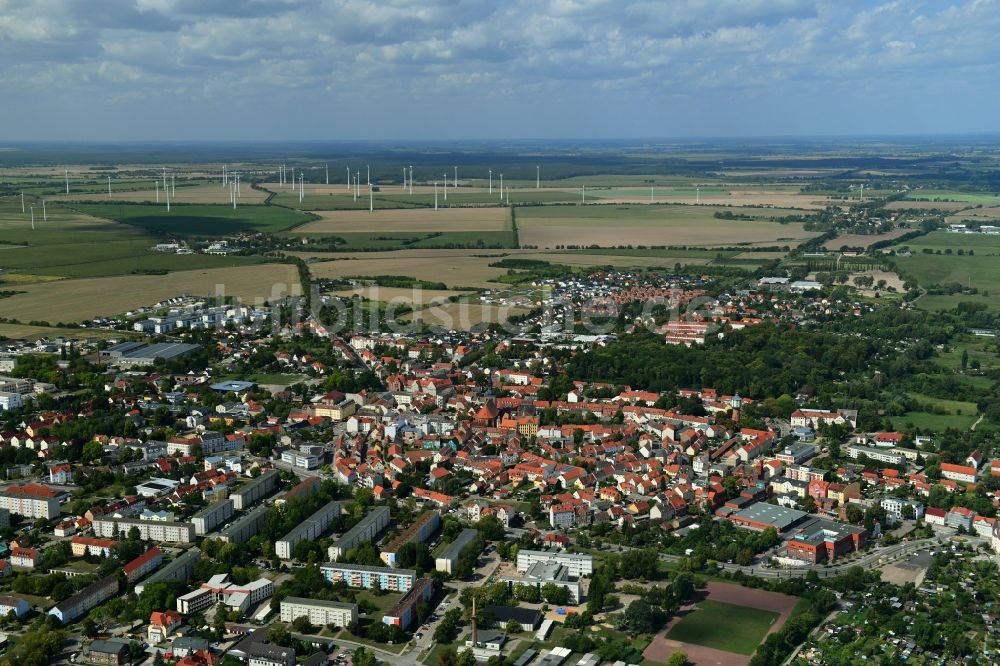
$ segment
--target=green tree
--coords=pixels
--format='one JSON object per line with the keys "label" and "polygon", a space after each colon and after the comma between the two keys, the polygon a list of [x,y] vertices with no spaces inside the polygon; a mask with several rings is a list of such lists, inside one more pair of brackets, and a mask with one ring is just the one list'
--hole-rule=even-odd
{"label": "green tree", "polygon": [[667,666],[686,666],[688,663],[688,658],[686,654],[682,652],[674,652],[668,659]]}

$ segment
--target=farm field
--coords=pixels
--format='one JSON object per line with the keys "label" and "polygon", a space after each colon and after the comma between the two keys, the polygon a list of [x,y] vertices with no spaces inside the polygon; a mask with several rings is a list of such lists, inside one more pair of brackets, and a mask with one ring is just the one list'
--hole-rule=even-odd
{"label": "farm field", "polygon": [[343,256],[333,255],[337,260],[310,263],[309,267],[312,275],[318,278],[339,278],[359,276],[402,275],[433,282],[442,282],[452,289],[467,287],[492,289],[500,285],[490,281],[507,273],[507,269],[491,267],[487,265],[500,258],[470,256],[467,251],[431,250],[419,251],[413,250],[387,253],[365,253]]}
{"label": "farm field", "polygon": [[[992,310],[1000,309],[1000,302],[995,295],[1000,293],[1000,248],[1000,236],[977,234],[961,234],[937,231],[899,245],[910,249],[912,256],[896,256],[895,261],[903,275],[914,277],[922,287],[955,284],[979,288],[980,294],[931,294],[922,296],[914,303],[915,307],[927,310],[949,310],[962,301],[982,303]],[[934,251],[930,254],[922,252],[925,248]],[[956,254],[960,250],[964,251],[963,255]],[[975,253],[971,256],[967,254],[970,250]]]}
{"label": "farm field", "polygon": [[805,231],[799,223],[782,224],[765,219],[743,220],[727,220],[715,218],[714,213],[721,211],[764,217],[795,214],[800,211],[766,210],[747,208],[728,209],[708,206],[603,206],[588,206],[526,208],[517,210],[517,222],[521,244],[546,249],[559,245],[592,246],[619,246],[631,244],[680,246],[787,245],[791,246],[819,234]]}
{"label": "farm field", "polygon": [[958,213],[950,215],[946,218],[946,223],[959,223],[965,220],[973,220],[982,223],[988,223],[1000,219],[1000,206],[990,206],[979,208],[968,208],[964,209]]}
{"label": "farm field", "polygon": [[906,199],[888,202],[884,207],[888,210],[927,210],[958,211],[964,210],[970,208],[968,203],[952,201],[936,201]]}
{"label": "farm field", "polygon": [[923,189],[909,191],[906,196],[906,200],[921,201],[932,201],[936,202],[943,201],[961,202],[970,205],[996,206],[1000,204],[1000,194],[985,192],[964,192],[956,190],[948,190]]}
{"label": "farm field", "polygon": [[117,221],[155,233],[169,236],[214,237],[247,231],[272,232],[283,231],[310,219],[306,213],[277,206],[239,206],[236,210],[227,205],[204,205],[194,204],[173,206],[169,214],[164,206],[141,204],[74,204],[74,208],[88,215]]}
{"label": "farm field", "polygon": [[[660,190],[654,189],[654,196],[651,202],[649,188],[606,190],[620,194],[603,194],[604,190],[595,190],[594,196],[608,203],[647,203],[662,204],[666,203],[726,206],[742,206],[758,208],[760,214],[767,214],[769,208],[784,208],[797,209],[793,212],[785,212],[780,214],[806,214],[813,210],[823,208],[830,202],[831,198],[822,194],[759,190],[747,190],[712,188],[701,188],[699,193],[692,187]],[[586,197],[591,198],[591,193],[588,189]]]}
{"label": "farm field", "polygon": [[747,607],[706,599],[697,603],[694,610],[686,615],[667,632],[666,637],[671,640],[705,646],[728,652],[746,655],[752,655],[779,616],[777,612],[755,609],[751,612]]}
{"label": "farm field", "polygon": [[[119,202],[136,203],[154,203],[158,200],[156,187],[151,179],[119,182],[112,179],[112,194],[109,198],[106,190],[93,192],[50,195],[46,197],[49,201],[115,203]],[[223,188],[219,182],[211,183],[189,182],[176,182],[175,195],[171,197],[171,204],[215,204],[230,205],[229,188]],[[241,184],[241,196],[237,202],[244,205],[263,204],[269,195],[268,192],[251,188],[249,184]],[[165,206],[165,197],[161,180],[159,195],[160,204]]]}
{"label": "farm field", "polygon": [[1000,253],[1000,235],[954,233],[946,231],[938,230],[903,243],[901,247],[909,247],[913,253],[921,252],[924,247],[934,250],[961,249],[967,250],[972,249],[977,254],[993,254]]}
{"label": "farm field", "polygon": [[823,248],[830,250],[838,250],[845,246],[851,248],[861,247],[866,249],[871,245],[878,242],[886,240],[892,240],[912,231],[909,229],[895,229],[889,232],[881,234],[847,234],[841,235],[824,243]]}
{"label": "farm field", "polygon": [[402,209],[366,211],[325,211],[318,214],[320,219],[303,224],[293,231],[297,234],[337,234],[375,228],[378,232],[404,232],[419,233],[440,231],[445,232],[500,231],[510,227],[509,209],[498,208],[449,208],[437,210],[429,209]]}
{"label": "farm field", "polygon": [[68,328],[37,326],[22,324],[0,323],[0,338],[19,339],[28,339],[33,340],[43,337],[52,338],[61,337],[69,339],[93,339],[102,340],[140,337],[138,333],[126,331],[117,331],[83,328]]}
{"label": "farm field", "polygon": [[366,299],[382,302],[394,302],[418,305],[426,305],[434,302],[443,301],[458,296],[469,295],[469,291],[438,290],[411,288],[384,287],[375,285],[352,289],[340,290],[331,293],[342,298],[349,298],[356,296]]}
{"label": "farm field", "polygon": [[181,271],[164,275],[137,275],[69,280],[19,286],[16,290],[26,292],[1,300],[4,316],[22,321],[77,322],[97,316],[109,316],[185,293],[234,296],[252,302],[258,298],[264,300],[286,295],[289,289],[300,289],[296,267],[289,264],[264,264],[256,266]]}
{"label": "farm field", "polygon": [[406,314],[401,319],[405,321],[419,321],[428,325],[457,330],[468,330],[484,323],[497,323],[505,321],[510,317],[523,314],[529,310],[525,307],[493,305],[461,301],[456,303],[438,304]]}
{"label": "farm field", "polygon": [[0,283],[16,283],[35,282],[61,278],[91,277],[128,274],[145,271],[167,271],[249,265],[264,261],[263,257],[229,257],[198,254],[182,255],[159,253],[151,249],[158,239],[137,228],[97,218],[54,204],[47,208],[47,221],[42,221],[36,210],[36,227],[33,231],[20,212],[20,205],[9,200],[0,202],[0,261]]}
{"label": "farm field", "polygon": [[[580,191],[565,189],[510,189],[507,198],[501,200],[498,186],[490,194],[488,188],[469,187],[449,188],[447,202],[444,198],[443,187],[438,186],[438,201],[440,209],[450,206],[505,207],[508,199],[511,204],[532,203],[577,203],[580,199]],[[272,203],[302,210],[369,210],[369,195],[366,186],[362,186],[360,195],[357,199],[343,186],[306,186],[303,201],[299,202],[298,193],[267,184],[266,188],[277,193]],[[388,185],[371,195],[372,204],[375,209],[416,208],[434,209],[434,186],[414,185],[412,195],[397,185]]]}

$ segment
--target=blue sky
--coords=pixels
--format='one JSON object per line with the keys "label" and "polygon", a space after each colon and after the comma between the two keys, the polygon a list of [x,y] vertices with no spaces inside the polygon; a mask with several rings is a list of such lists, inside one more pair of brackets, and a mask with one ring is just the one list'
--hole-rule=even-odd
{"label": "blue sky", "polygon": [[925,134],[997,132],[1000,127],[1000,0],[866,2],[858,0],[385,0],[381,2],[279,0],[0,0],[0,140],[134,140],[576,138]]}

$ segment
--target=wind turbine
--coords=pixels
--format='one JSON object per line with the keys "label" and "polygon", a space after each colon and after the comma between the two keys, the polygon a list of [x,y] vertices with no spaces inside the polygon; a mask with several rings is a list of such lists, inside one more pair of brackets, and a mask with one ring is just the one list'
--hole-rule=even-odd
{"label": "wind turbine", "polygon": [[328,164],[329,163],[325,164],[325,182],[328,187],[329,184],[329,169]]}
{"label": "wind turbine", "polygon": [[540,168],[537,164],[536,167],[536,189],[540,189]]}
{"label": "wind turbine", "polygon": [[409,167],[409,194],[412,195],[413,191],[413,168],[411,164]]}
{"label": "wind turbine", "polygon": [[457,166],[455,166],[454,169],[454,177],[453,186],[457,188],[458,177],[457,174]]}
{"label": "wind turbine", "polygon": [[651,185],[650,190],[650,202],[652,203],[654,200],[654,186]]}
{"label": "wind turbine", "polygon": [[355,180],[355,201],[360,195],[360,172],[361,171],[357,170]]}
{"label": "wind turbine", "polygon": [[863,195],[864,185],[862,182],[860,189],[860,198],[859,203],[863,203]]}
{"label": "wind turbine", "polygon": [[506,198],[505,202],[509,207],[509,185],[506,189]]}
{"label": "wind turbine", "polygon": [[370,182],[369,184],[369,213],[373,212],[373,188]]}
{"label": "wind turbine", "polygon": [[489,194],[492,195],[492,169],[490,169],[489,172]]}
{"label": "wind turbine", "polygon": [[33,231],[35,229],[34,218],[34,207],[32,206],[30,207],[31,217],[31,227]]}
{"label": "wind turbine", "polygon": [[447,199],[447,173],[445,172],[443,176],[444,182],[443,181],[444,200],[446,203]]}
{"label": "wind turbine", "polygon": [[47,222],[46,201],[45,199],[42,199],[43,215],[43,221]]}
{"label": "wind turbine", "polygon": [[503,175],[501,171],[500,176],[500,197],[502,201],[503,195]]}
{"label": "wind turbine", "polygon": [[109,175],[107,176],[108,180],[108,194],[109,200],[112,196],[111,187],[111,176]]}
{"label": "wind turbine", "polygon": [[22,215],[26,212],[24,196],[23,190],[20,194],[22,210]]}
{"label": "wind turbine", "polygon": [[222,166],[222,187],[225,188],[226,186],[227,179],[226,166],[224,163]]}
{"label": "wind turbine", "polygon": [[175,198],[176,196],[175,179],[175,175],[171,173],[171,196]]}
{"label": "wind turbine", "polygon": [[156,203],[159,203],[159,182],[158,180],[154,180],[155,189],[156,193]]}
{"label": "wind turbine", "polygon": [[371,185],[370,172],[370,165],[366,165],[366,175],[367,183],[370,187]]}
{"label": "wind turbine", "polygon": [[407,186],[406,167],[403,167],[403,175],[402,186],[405,193]]}
{"label": "wind turbine", "polygon": [[435,181],[434,184],[434,210],[438,210],[438,198],[437,181]]}
{"label": "wind turbine", "polygon": [[583,184],[582,187],[582,203],[585,204],[585,184]]}
{"label": "wind turbine", "polygon": [[66,194],[69,194],[69,187],[68,168],[65,172]]}
{"label": "wind turbine", "polygon": [[170,191],[165,184],[164,189],[166,200],[167,211],[169,214],[170,210],[170,197],[171,199]]}

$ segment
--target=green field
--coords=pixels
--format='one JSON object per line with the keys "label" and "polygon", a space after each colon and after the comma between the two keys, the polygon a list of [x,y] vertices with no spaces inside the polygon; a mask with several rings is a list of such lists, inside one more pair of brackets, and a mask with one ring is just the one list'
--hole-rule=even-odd
{"label": "green field", "polygon": [[948,428],[956,428],[962,430],[968,429],[978,418],[978,408],[976,403],[953,400],[945,400],[919,394],[910,394],[910,397],[927,406],[942,410],[948,413],[939,414],[928,411],[910,411],[901,416],[891,418],[895,427],[912,427],[937,431],[942,431]]}
{"label": "green field", "polygon": [[73,208],[89,215],[121,222],[158,234],[200,237],[217,237],[247,231],[272,233],[286,230],[309,219],[305,213],[278,206],[258,205],[244,205],[234,209],[226,205],[174,205],[168,214],[165,206],[145,204],[74,204]]}
{"label": "green field", "polygon": [[36,209],[36,225],[34,230],[21,213],[19,204],[8,200],[0,203],[0,268],[0,282],[7,289],[16,289],[17,283],[34,280],[15,279],[16,276],[40,276],[52,278],[98,277],[146,272],[174,271],[249,265],[263,262],[263,257],[230,257],[199,254],[181,255],[154,252],[151,248],[160,240],[138,228],[100,219],[55,204],[48,206],[46,222]]}
{"label": "green field", "polygon": [[1000,235],[974,234],[963,234],[939,230],[913,239],[900,244],[899,247],[909,247],[914,254],[921,253],[924,248],[935,250],[942,250],[951,249],[955,251],[959,249],[967,250],[972,249],[977,255],[981,252],[985,254],[1000,254]]}
{"label": "green field", "polygon": [[744,655],[752,655],[780,615],[774,612],[749,608],[706,599],[696,604],[696,609],[685,616],[667,632],[666,638]]}
{"label": "green field", "polygon": [[[976,294],[929,294],[921,297],[914,304],[921,309],[935,311],[953,309],[960,301],[981,303],[991,310],[1000,310],[1000,301],[996,296],[1000,290],[1000,236],[976,234],[960,234],[943,231],[937,231],[901,244],[895,249],[908,248],[912,256],[896,256],[895,262],[903,275],[914,279],[924,288],[957,284],[966,289],[973,287],[980,291]],[[925,248],[933,252],[925,254]]]}
{"label": "green field", "polygon": [[409,249],[451,248],[514,248],[514,236],[511,230],[495,231],[445,232],[414,233],[394,231],[388,232],[358,232],[325,234],[321,236],[335,236],[347,242],[320,246],[314,243],[302,246],[302,250],[316,250],[321,246],[326,251],[344,252]]}
{"label": "green field", "polygon": [[[698,196],[711,197],[725,197],[730,195],[729,190],[722,187],[712,186],[702,187],[686,186],[682,187],[660,186],[653,185],[653,197],[687,197],[694,198]],[[648,198],[650,194],[650,187],[596,187],[587,190],[587,197],[593,196],[599,198]]]}
{"label": "green field", "polygon": [[957,190],[933,189],[919,190],[912,191],[907,194],[906,198],[912,200],[945,201],[951,201],[967,203],[971,205],[982,205],[987,206],[1000,205],[1000,194],[981,192],[962,192]]}

